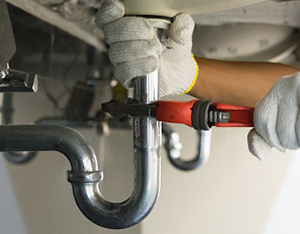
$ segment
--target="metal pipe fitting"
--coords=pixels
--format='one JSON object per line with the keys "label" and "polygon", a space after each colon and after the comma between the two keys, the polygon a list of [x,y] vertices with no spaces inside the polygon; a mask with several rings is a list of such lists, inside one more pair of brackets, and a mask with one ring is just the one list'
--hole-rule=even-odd
{"label": "metal pipe fitting", "polygon": [[10,69],[8,74],[1,80],[0,81],[0,92],[37,92],[38,88],[38,76],[35,74],[31,74],[24,72],[11,69]]}
{"label": "metal pipe fitting", "polygon": [[8,63],[0,69],[0,79],[4,79],[9,73],[9,64]]}
{"label": "metal pipe fitting", "polygon": [[12,151],[10,152],[3,152],[5,159],[11,163],[18,165],[22,165],[30,162],[36,157],[37,153],[38,152],[29,151],[31,152],[16,152]]}
{"label": "metal pipe fitting", "polygon": [[188,160],[182,160],[181,155],[180,149],[181,151],[182,146],[179,139],[179,134],[173,131],[168,125],[164,124],[163,129],[163,134],[166,138],[165,147],[167,154],[169,160],[173,166],[181,170],[186,171],[190,171],[195,169],[204,164],[208,159],[210,155],[211,133],[211,131],[203,131],[201,130],[197,131],[198,141],[197,153],[192,159]]}

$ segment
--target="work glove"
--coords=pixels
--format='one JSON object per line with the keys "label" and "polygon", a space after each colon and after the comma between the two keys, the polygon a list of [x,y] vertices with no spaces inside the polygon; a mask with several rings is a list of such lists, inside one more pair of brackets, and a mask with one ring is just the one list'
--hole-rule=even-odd
{"label": "work glove", "polygon": [[250,152],[258,158],[262,160],[268,155],[273,147],[280,151],[284,152],[286,149],[295,150],[300,148],[300,115],[299,111],[300,105],[300,73],[297,74],[280,78],[273,86],[268,93],[256,106],[254,114],[254,124],[255,128],[248,133],[248,144]]}
{"label": "work glove", "polygon": [[146,75],[160,68],[160,96],[189,92],[193,86],[198,75],[198,67],[191,52],[192,44],[192,35],[194,27],[194,23],[190,15],[182,13],[177,15],[170,26],[164,47],[157,38],[153,27],[150,21],[145,18],[137,17],[124,17],[125,9],[123,3],[118,0],[104,0],[95,18],[95,24],[104,31],[105,38],[110,47],[109,50],[109,56],[111,61],[115,67],[115,77],[127,88],[132,88],[132,78],[139,76]]}

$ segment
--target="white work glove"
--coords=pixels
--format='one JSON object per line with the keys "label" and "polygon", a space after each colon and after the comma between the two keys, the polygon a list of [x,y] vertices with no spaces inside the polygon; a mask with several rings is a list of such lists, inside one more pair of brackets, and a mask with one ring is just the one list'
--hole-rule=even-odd
{"label": "white work glove", "polygon": [[178,14],[175,18],[169,29],[168,36],[163,47],[155,35],[154,28],[147,19],[138,17],[124,17],[125,9],[123,3],[118,0],[105,0],[97,13],[95,20],[95,24],[103,30],[107,42],[110,46],[109,55],[111,61],[115,67],[115,77],[127,88],[132,88],[132,78],[139,76],[146,75],[160,68],[160,97],[172,94],[178,94],[188,92],[193,86],[198,74],[198,67],[191,53],[192,43],[192,35],[194,27],[194,23],[189,14]]}
{"label": "white work glove", "polygon": [[299,111],[300,105],[300,73],[297,74],[281,78],[275,83],[268,93],[256,106],[254,114],[254,123],[255,129],[251,130],[248,135],[248,145],[251,153],[261,160],[270,153],[273,146],[280,151],[284,152],[286,149],[295,150],[300,148],[300,115]]}

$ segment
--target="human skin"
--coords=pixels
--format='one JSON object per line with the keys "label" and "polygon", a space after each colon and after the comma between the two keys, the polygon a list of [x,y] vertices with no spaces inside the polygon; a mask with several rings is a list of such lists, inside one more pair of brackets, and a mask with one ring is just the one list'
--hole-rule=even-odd
{"label": "human skin", "polygon": [[235,105],[251,107],[255,107],[258,101],[264,97],[275,82],[281,77],[294,74],[298,72],[298,70],[290,66],[278,63],[258,62],[231,62],[195,57],[199,67],[198,77],[194,86],[188,94],[202,100],[208,100],[221,103]]}

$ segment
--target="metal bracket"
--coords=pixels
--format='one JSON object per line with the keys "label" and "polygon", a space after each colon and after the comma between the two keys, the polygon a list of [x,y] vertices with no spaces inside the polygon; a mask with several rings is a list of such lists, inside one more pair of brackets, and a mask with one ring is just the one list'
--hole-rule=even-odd
{"label": "metal bracket", "polygon": [[4,79],[0,80],[0,92],[36,92],[38,89],[38,79],[36,74],[31,74],[19,71],[14,70],[10,70],[8,75],[6,75]]}

